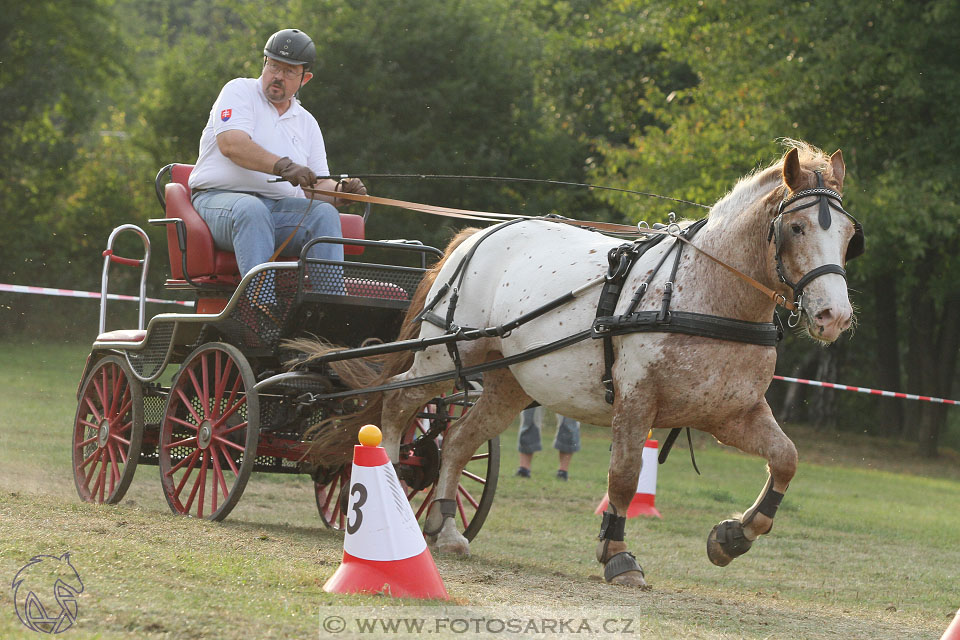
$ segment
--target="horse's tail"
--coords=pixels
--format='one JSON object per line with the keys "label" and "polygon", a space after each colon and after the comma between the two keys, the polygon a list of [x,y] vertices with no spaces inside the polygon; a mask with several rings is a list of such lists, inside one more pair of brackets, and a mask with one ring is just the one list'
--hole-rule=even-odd
{"label": "horse's tail", "polygon": [[[352,446],[357,443],[357,436],[361,427],[367,424],[379,424],[381,420],[383,393],[378,392],[364,395],[365,402],[361,409],[354,413],[330,417],[310,427],[305,434],[312,442],[309,458],[315,463],[325,465],[348,463],[352,456]],[[412,366],[414,355],[411,351],[332,362],[328,364],[349,389],[362,389],[381,385],[394,376],[406,371]],[[476,228],[467,228],[462,230],[453,238],[444,251],[444,257],[426,272],[415,292],[402,322],[398,340],[414,339],[419,333],[419,322],[413,321],[425,306],[427,296],[445,262],[457,247],[480,229]],[[304,339],[289,340],[286,345],[307,355],[306,362],[343,348],[322,340]]]}

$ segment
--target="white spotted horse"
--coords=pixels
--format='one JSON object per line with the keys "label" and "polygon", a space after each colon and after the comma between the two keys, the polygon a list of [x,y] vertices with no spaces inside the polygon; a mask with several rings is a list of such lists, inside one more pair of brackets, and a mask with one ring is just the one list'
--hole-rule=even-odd
{"label": "white spotted horse", "polygon": [[770,532],[775,513],[797,467],[797,449],[776,422],[764,395],[774,373],[779,326],[771,321],[778,303],[792,310],[792,325],[803,323],[807,333],[819,342],[833,342],[854,320],[843,266],[865,249],[861,225],[841,207],[844,162],[839,151],[829,156],[808,144],[790,140],[783,160],[743,178],[696,223],[670,226],[654,239],[629,242],[550,219],[527,219],[461,232],[419,287],[404,322],[401,339],[470,334],[473,339],[445,343],[381,358],[364,383],[393,387],[369,397],[363,411],[317,437],[321,449],[352,444],[362,423],[379,422],[388,454],[396,463],[401,437],[418,410],[450,383],[435,381],[454,367],[457,377],[483,370],[483,391],[473,408],[444,435],[440,476],[424,529],[435,551],[467,554],[470,545],[455,524],[456,494],[461,471],[481,444],[504,431],[531,401],[585,423],[610,426],[612,442],[608,478],[609,505],[602,518],[597,555],[607,582],[646,587],[644,573],[624,541],[625,513],[637,486],[645,439],[651,428],[694,428],[711,434],[720,442],[767,459],[769,476],[757,500],[739,517],[721,522],[708,534],[707,553],[713,564],[724,566],[749,549],[758,536]]}

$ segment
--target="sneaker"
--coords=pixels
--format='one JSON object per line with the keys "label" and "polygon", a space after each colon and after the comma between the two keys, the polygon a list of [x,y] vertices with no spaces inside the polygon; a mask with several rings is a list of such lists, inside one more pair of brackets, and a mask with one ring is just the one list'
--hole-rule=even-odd
{"label": "sneaker", "polygon": [[556,476],[558,480],[567,481],[568,479],[568,472],[565,470],[558,470]]}
{"label": "sneaker", "polygon": [[527,468],[523,467],[518,467],[517,471],[516,471],[515,475],[522,478],[531,478],[531,470]]}

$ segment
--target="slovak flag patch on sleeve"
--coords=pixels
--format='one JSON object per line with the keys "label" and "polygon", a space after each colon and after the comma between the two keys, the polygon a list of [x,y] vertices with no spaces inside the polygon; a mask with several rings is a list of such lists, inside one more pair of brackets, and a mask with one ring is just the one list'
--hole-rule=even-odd
{"label": "slovak flag patch on sleeve", "polygon": [[226,122],[231,118],[232,114],[232,109],[225,109],[221,111],[220,116],[221,121]]}

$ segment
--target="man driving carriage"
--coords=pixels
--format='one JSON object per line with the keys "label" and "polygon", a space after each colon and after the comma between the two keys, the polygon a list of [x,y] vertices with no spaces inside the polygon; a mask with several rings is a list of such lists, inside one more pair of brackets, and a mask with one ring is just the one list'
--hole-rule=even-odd
{"label": "man driving carriage", "polygon": [[[189,179],[193,205],[209,227],[217,247],[234,251],[241,275],[272,258],[278,250],[285,255],[297,255],[310,239],[322,236],[341,237],[340,219],[335,207],[350,202],[332,198],[306,199],[302,187],[311,187],[362,194],[367,192],[362,182],[355,178],[338,182],[316,177],[329,174],[323,137],[317,121],[297,100],[299,90],[311,80],[316,54],[315,45],[308,35],[297,29],[284,29],[270,36],[263,50],[264,64],[260,78],[237,78],[225,84],[213,106],[200,140],[199,157]],[[309,258],[343,261],[343,245],[320,243],[309,249]]]}

